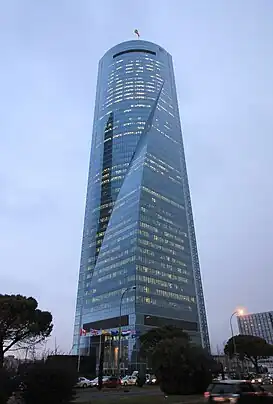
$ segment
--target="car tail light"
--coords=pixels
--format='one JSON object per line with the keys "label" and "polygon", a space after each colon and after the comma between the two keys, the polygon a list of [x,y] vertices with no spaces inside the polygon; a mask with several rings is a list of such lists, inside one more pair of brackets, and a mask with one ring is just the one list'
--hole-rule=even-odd
{"label": "car tail light", "polygon": [[204,392],[204,398],[208,399],[210,396],[210,392]]}
{"label": "car tail light", "polygon": [[260,396],[271,396],[272,398],[272,393],[271,393],[267,391],[261,391],[263,392],[258,392],[257,395]]}
{"label": "car tail light", "polygon": [[258,392],[250,392],[246,394],[249,396],[272,396],[272,394],[266,391],[260,391]]}

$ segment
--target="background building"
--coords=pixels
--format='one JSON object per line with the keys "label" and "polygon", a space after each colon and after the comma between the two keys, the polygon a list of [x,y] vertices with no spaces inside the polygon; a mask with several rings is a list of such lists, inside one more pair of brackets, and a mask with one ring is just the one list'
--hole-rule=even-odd
{"label": "background building", "polygon": [[240,334],[248,335],[252,335],[260,337],[266,340],[268,343],[273,344],[273,312],[260,312],[262,313],[246,314],[248,315],[237,316],[238,326]]}
{"label": "background building", "polygon": [[[250,314],[239,316],[237,316],[238,326],[240,334],[248,335],[252,335],[260,337],[266,340],[269,344],[273,344],[273,312],[269,311],[270,312],[263,312]],[[273,371],[273,358],[261,360],[260,364],[267,367],[269,371]]]}
{"label": "background building", "polygon": [[[201,344],[209,349],[209,339],[188,182],[173,69],[172,57],[158,45],[142,40],[123,42],[109,50],[99,62],[99,68],[89,174],[77,300],[75,322],[73,351],[77,353],[80,345],[83,353],[90,351],[90,336],[79,338],[79,331],[82,326],[86,331],[95,330],[117,331],[120,321],[123,331],[138,335],[151,327],[173,324],[189,332],[194,341]],[[137,338],[124,337],[122,345],[122,361],[137,362]],[[116,356],[116,337],[111,337],[111,346]]]}
{"label": "background building", "polygon": [[[225,373],[237,372],[238,370],[238,365],[237,358],[233,357],[234,358],[229,358],[229,356],[224,354],[216,354],[218,355],[213,355],[213,359],[218,363],[221,364],[222,368]],[[253,363],[249,360],[244,360],[243,363],[240,360],[240,367],[241,371],[248,373],[255,372],[255,369]]]}

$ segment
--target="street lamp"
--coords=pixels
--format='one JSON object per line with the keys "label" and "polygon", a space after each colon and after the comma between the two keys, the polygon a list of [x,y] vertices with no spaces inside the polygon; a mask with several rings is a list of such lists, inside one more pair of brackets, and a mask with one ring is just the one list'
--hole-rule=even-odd
{"label": "street lamp", "polygon": [[236,342],[234,336],[232,321],[233,318],[236,314],[236,316],[240,316],[244,314],[244,311],[241,309],[240,309],[233,312],[230,318],[230,325],[232,338],[233,344],[234,355],[236,358],[237,366],[238,370],[239,369],[239,365],[237,356],[236,356],[237,354]]}
{"label": "street lamp", "polygon": [[136,286],[132,286],[130,287],[126,287],[128,288],[124,289],[121,295],[120,304],[120,308],[119,325],[119,329],[118,346],[118,357],[117,372],[118,377],[120,374],[120,370],[121,352],[121,326],[122,308],[122,304],[124,296],[128,291],[132,290],[136,290]]}

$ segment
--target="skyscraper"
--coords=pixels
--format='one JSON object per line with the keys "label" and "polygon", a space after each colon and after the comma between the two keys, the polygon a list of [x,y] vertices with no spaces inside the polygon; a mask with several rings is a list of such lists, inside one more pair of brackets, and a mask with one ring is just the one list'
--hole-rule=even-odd
{"label": "skyscraper", "polygon": [[[83,236],[73,344],[75,353],[86,346],[87,338],[78,338],[81,326],[87,332],[91,329],[104,329],[116,331],[121,323],[123,330],[134,330],[137,335],[154,326],[175,325],[189,332],[193,340],[209,349],[209,339],[188,182],[172,60],[170,54],[156,44],[139,39],[119,44],[108,51],[99,62],[97,88]],[[123,342],[129,359],[136,341],[129,339]]]}
{"label": "skyscraper", "polygon": [[[264,339],[268,344],[273,344],[273,312],[262,312],[243,315],[237,316],[238,327],[239,329],[239,333],[245,335],[251,335],[259,337]],[[273,356],[268,358],[260,359],[258,363],[262,366],[267,367],[269,372],[273,372]]]}
{"label": "skyscraper", "polygon": [[273,344],[273,312],[260,312],[262,313],[257,313],[242,315],[237,317],[238,326],[240,334],[247,335],[251,335],[263,338],[270,344]]}

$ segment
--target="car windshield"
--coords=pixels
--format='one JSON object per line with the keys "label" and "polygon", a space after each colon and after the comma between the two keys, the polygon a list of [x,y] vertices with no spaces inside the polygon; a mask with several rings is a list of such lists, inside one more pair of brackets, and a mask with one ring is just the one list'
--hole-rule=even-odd
{"label": "car windshield", "polygon": [[213,394],[233,394],[235,391],[236,385],[234,384],[220,383],[216,383],[211,385],[210,384],[209,391]]}
{"label": "car windshield", "polygon": [[264,390],[261,386],[247,382],[243,383],[214,383],[209,386],[208,391],[212,394],[234,394],[242,392],[242,393],[253,392],[257,392],[264,391]]}

